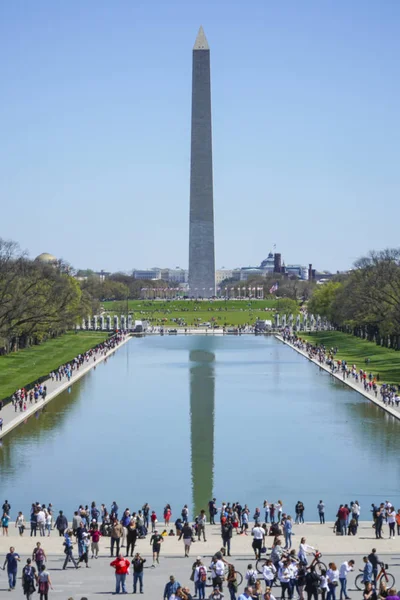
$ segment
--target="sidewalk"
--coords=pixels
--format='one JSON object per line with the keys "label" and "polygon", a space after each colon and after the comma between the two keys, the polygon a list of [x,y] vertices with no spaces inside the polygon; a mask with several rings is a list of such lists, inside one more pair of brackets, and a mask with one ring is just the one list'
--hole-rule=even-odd
{"label": "sidewalk", "polygon": [[343,374],[340,372],[332,372],[330,367],[325,364],[321,363],[316,359],[309,357],[308,353],[298,348],[289,342],[283,339],[280,335],[275,335],[276,339],[287,345],[328,373],[339,381],[353,390],[359,393],[379,407],[400,421],[400,408],[393,406],[386,406],[380,399],[380,386],[378,383],[378,394],[376,398],[374,392],[365,391],[361,381],[357,382],[352,378],[343,379]]}
{"label": "sidewalk", "polygon": [[[333,533],[333,522],[328,522],[324,525],[314,522],[293,525],[292,547],[298,550],[301,537],[305,536],[308,544],[325,554],[345,555],[349,558],[354,554],[368,554],[374,546],[378,549],[378,554],[400,553],[400,536],[390,539],[388,526],[384,523],[383,531],[384,539],[376,539],[375,532],[371,522],[360,521],[357,536],[338,536]],[[11,545],[15,545],[17,551],[26,554],[31,553],[37,541],[41,541],[47,554],[55,556],[63,555],[63,538],[60,538],[57,530],[52,530],[50,537],[30,537],[29,520],[29,514],[25,513],[25,517],[28,521],[24,535],[20,538],[12,520],[9,525],[9,537],[0,536],[0,556],[4,555]],[[211,556],[222,547],[221,529],[219,524],[213,526],[206,524],[206,531],[207,542],[195,540],[191,548],[191,555]],[[232,539],[232,554],[246,556],[250,558],[254,557],[251,532],[254,523],[250,523],[248,535],[238,535],[234,533]],[[179,541],[177,536],[163,538],[161,555],[171,557],[183,557],[184,551],[183,540]],[[135,550],[145,554],[150,554],[151,548],[149,543],[151,535],[147,535],[146,539],[138,539]],[[110,552],[110,537],[100,537],[100,557],[109,556]],[[270,548],[273,542],[273,536],[268,536],[265,541],[266,548]],[[158,531],[162,531],[164,527],[162,523],[158,523]],[[280,539],[285,540],[283,534]],[[14,508],[19,511],[19,506]]]}
{"label": "sidewalk", "polygon": [[94,367],[106,359],[123,345],[129,341],[130,337],[126,335],[121,343],[112,349],[107,351],[106,354],[97,355],[89,359],[89,362],[79,368],[79,370],[73,370],[70,381],[65,377],[60,381],[52,381],[50,377],[42,383],[47,386],[47,394],[45,400],[40,397],[36,403],[34,399],[31,405],[28,399],[27,403],[27,409],[21,413],[18,406],[17,412],[11,402],[2,408],[0,415],[3,419],[3,427],[0,433],[0,440],[16,427],[25,421],[53,399],[62,392],[68,389],[76,381],[86,374]]}

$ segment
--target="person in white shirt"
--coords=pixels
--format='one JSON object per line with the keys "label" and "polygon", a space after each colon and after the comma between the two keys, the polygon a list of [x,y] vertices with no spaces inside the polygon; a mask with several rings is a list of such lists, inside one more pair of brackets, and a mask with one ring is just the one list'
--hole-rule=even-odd
{"label": "person in white shirt", "polygon": [[275,579],[277,571],[277,570],[274,565],[270,559],[267,559],[264,564],[263,569],[263,575],[266,587],[267,587],[271,588]]}
{"label": "person in white shirt", "polygon": [[326,596],[329,591],[327,578],[325,570],[322,570],[321,573],[319,586],[321,590],[321,596],[322,600],[325,600]]}
{"label": "person in white shirt", "polygon": [[261,551],[263,544],[265,536],[265,530],[260,526],[255,526],[252,531],[253,541],[252,545],[255,555],[256,560],[261,558]]}
{"label": "person in white shirt", "polygon": [[245,575],[245,579],[249,587],[254,586],[257,580],[257,572],[254,568],[253,570],[252,564],[248,564],[248,568],[246,573]]}
{"label": "person in white shirt", "polygon": [[41,508],[37,514],[37,525],[39,529],[40,536],[44,536],[45,534],[45,529],[46,517],[45,512]]}
{"label": "person in white shirt", "polygon": [[268,523],[269,523],[270,511],[270,504],[265,499],[263,506],[265,510],[265,522]]}
{"label": "person in white shirt", "polygon": [[223,583],[225,566],[222,559],[222,555],[219,551],[213,558],[210,567],[212,579],[213,586],[215,589],[217,586],[222,593],[223,588],[222,585]]}
{"label": "person in white shirt", "polygon": [[278,576],[281,586],[281,599],[284,600],[286,591],[288,592],[288,596],[290,596],[290,571],[289,569],[290,561],[286,560],[279,563]]}
{"label": "person in white shirt", "polygon": [[393,539],[395,536],[396,513],[395,509],[392,507],[388,510],[387,515],[387,520],[389,527],[389,537],[390,539],[393,535]]}
{"label": "person in white shirt", "polygon": [[350,560],[342,563],[339,570],[339,580],[341,588],[340,591],[340,600],[343,600],[343,596],[346,600],[350,600],[347,593],[347,575],[349,572],[354,570],[354,564],[355,564],[354,560]]}
{"label": "person in white shirt", "polygon": [[328,583],[329,590],[327,596],[327,600],[336,600],[336,587],[338,586],[339,572],[334,562],[330,562],[328,566],[329,566],[328,570],[326,574]]}
{"label": "person in white shirt", "polygon": [[15,527],[18,527],[20,537],[21,536],[22,536],[24,532],[25,528],[25,521],[24,516],[22,512],[19,512],[16,520]]}
{"label": "person in white shirt", "polygon": [[314,551],[315,551],[315,548],[311,546],[306,543],[306,539],[307,538],[303,537],[300,542],[298,556],[299,560],[304,564],[307,565],[307,554],[309,554]]}
{"label": "person in white shirt", "polygon": [[47,532],[48,537],[50,536],[52,525],[52,516],[50,512],[46,511],[45,527]]}

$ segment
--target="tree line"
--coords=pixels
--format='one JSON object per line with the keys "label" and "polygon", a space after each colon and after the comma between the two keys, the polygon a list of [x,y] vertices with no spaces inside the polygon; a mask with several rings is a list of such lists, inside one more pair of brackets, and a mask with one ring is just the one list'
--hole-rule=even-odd
{"label": "tree line", "polygon": [[339,329],[374,342],[380,345],[400,350],[400,249],[387,249],[380,251],[372,251],[354,263],[354,267],[350,272],[316,288],[308,304],[308,312],[327,317],[332,325]]}
{"label": "tree line", "polygon": [[56,336],[75,325],[84,316],[90,314],[98,309],[98,301],[81,287],[78,281],[70,275],[70,266],[60,260],[55,264],[46,264],[28,258],[25,252],[21,251],[17,243],[0,239],[0,352],[4,353],[42,341],[47,338]]}

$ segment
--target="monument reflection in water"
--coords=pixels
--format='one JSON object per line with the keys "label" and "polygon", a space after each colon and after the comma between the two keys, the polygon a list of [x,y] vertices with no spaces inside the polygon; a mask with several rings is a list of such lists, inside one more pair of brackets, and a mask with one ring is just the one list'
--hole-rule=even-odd
{"label": "monument reflection in water", "polygon": [[191,429],[191,459],[193,502],[193,516],[198,515],[201,509],[207,509],[208,501],[212,498],[213,490],[214,450],[214,414],[215,392],[215,376],[214,367],[215,355],[211,352],[199,349],[190,351],[189,359],[192,364],[190,368],[190,407]]}

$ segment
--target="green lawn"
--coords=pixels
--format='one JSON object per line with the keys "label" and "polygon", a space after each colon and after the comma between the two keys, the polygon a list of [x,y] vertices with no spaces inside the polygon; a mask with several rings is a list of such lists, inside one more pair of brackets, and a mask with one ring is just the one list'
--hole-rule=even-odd
{"label": "green lawn", "polygon": [[[334,331],[327,332],[301,333],[300,337],[304,338],[311,342],[315,345],[320,344],[324,344],[328,349],[338,347],[337,358],[346,360],[350,364],[356,364],[358,368],[365,368],[375,375],[379,373],[380,379],[380,383],[400,384],[400,352],[378,346],[374,343],[359,338],[352,335]],[[366,357],[370,359],[369,366],[365,362]]]}
{"label": "green lawn", "polygon": [[[240,325],[249,324],[253,325],[257,319],[273,319],[274,312],[279,308],[279,300],[243,300],[235,301],[231,300],[207,301],[174,300],[168,301],[129,300],[121,302],[103,302],[103,307],[109,314],[114,315],[126,314],[127,306],[134,319],[141,320],[148,320],[152,325],[179,326],[192,326],[206,322],[214,322],[220,326]],[[266,312],[266,308],[271,309]]]}
{"label": "green lawn", "polygon": [[109,337],[107,332],[88,332],[82,331],[77,333],[69,332],[55,339],[49,340],[39,345],[0,357],[0,398],[4,399],[13,394],[15,390],[32,382],[43,376],[82,353]]}

